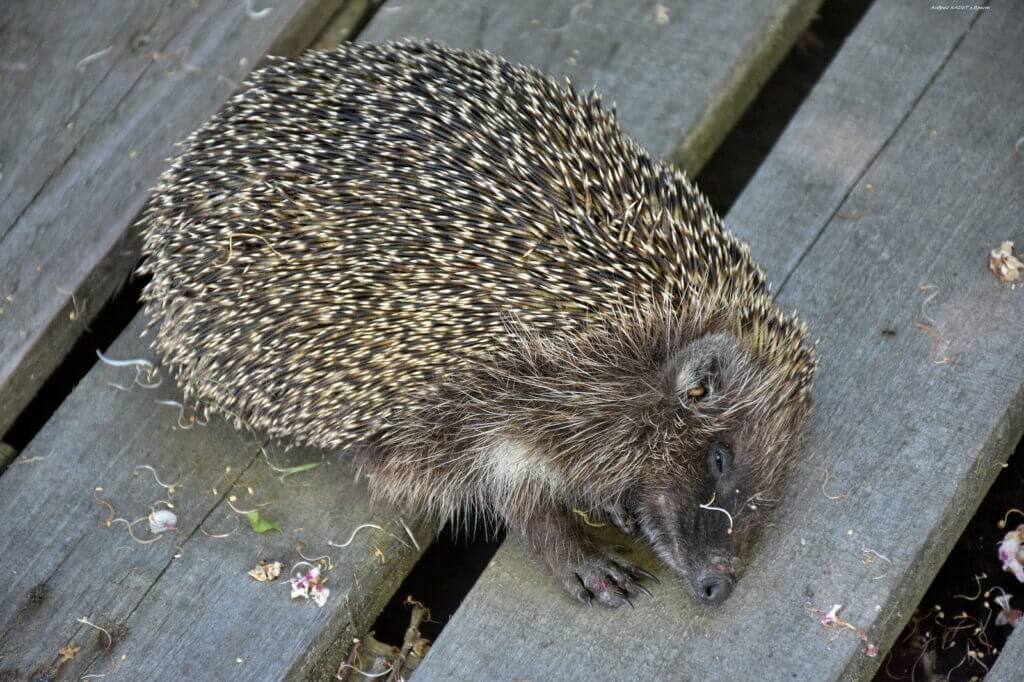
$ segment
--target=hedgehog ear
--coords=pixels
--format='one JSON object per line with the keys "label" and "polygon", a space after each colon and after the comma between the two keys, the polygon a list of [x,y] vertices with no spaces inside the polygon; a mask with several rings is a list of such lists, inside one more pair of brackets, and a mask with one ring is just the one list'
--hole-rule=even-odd
{"label": "hedgehog ear", "polygon": [[726,352],[729,344],[723,335],[713,334],[692,342],[677,358],[676,364],[675,392],[682,403],[688,405],[706,400],[714,395],[723,387],[723,369]]}
{"label": "hedgehog ear", "polygon": [[700,402],[709,398],[717,392],[721,383],[721,365],[716,355],[694,358],[693,361],[685,363],[680,367],[676,382],[676,391],[681,401],[686,404]]}

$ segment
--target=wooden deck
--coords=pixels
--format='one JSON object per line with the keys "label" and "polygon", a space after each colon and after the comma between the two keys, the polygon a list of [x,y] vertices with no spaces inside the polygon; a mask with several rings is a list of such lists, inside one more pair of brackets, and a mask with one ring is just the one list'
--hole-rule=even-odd
{"label": "wooden deck", "polygon": [[[782,306],[799,310],[820,340],[821,365],[816,382],[817,421],[804,463],[790,486],[784,511],[730,601],[715,613],[697,610],[681,589],[662,586],[654,600],[624,614],[553,608],[560,596],[518,545],[506,544],[440,637],[418,673],[432,679],[584,679],[579,662],[614,679],[833,679],[865,679],[879,664],[853,631],[826,631],[818,624],[822,612],[842,603],[842,614],[884,652],[890,646],[1021,434],[1024,346],[1020,342],[1021,293],[998,285],[986,267],[986,250],[1019,229],[1020,192],[1024,170],[1013,149],[1021,124],[1008,128],[1002,120],[1019,116],[1024,89],[1008,96],[1005,85],[1019,78],[1006,58],[1024,53],[1024,17],[995,12],[947,16],[896,3],[875,3],[725,221],[750,243],[774,282]],[[918,323],[934,326],[937,338],[923,332]],[[502,648],[492,647],[499,631]]]}
{"label": "wooden deck", "polygon": [[[843,603],[842,614],[885,654],[1024,428],[1024,347],[1021,338],[1022,291],[999,285],[985,266],[988,250],[1007,238],[1024,245],[1020,219],[1024,166],[1014,144],[1023,133],[1024,16],[1004,9],[946,13],[895,0],[876,0],[726,218],[768,272],[782,306],[800,311],[820,341],[816,428],[783,510],[729,603],[716,612],[702,610],[653,562],[646,565],[666,579],[631,612],[578,609],[514,542],[504,545],[414,674],[416,680],[605,679],[869,679],[883,657],[865,655],[865,642],[848,630],[824,631],[815,612]],[[22,0],[0,8],[0,370],[0,432],[8,429],[138,260],[129,226],[176,142],[218,108],[263,56],[346,40],[373,13],[358,40],[379,41],[411,35],[466,48],[482,47],[602,92],[617,107],[622,125],[653,151],[694,172],[706,161],[813,16],[821,0],[667,1],[625,6],[567,0],[398,2],[283,0],[268,3],[147,1],[124,13],[119,3],[32,3]],[[256,438],[221,422],[198,426],[174,407],[175,388],[133,386],[136,370],[98,363],[36,435],[0,476],[0,679],[108,675],[110,679],[327,679],[333,675],[355,636],[363,636],[413,564],[434,532],[372,507],[340,457],[311,451],[263,452]],[[290,601],[285,582],[257,583],[245,575],[260,559],[293,563],[329,555],[325,607]],[[159,500],[173,503],[179,529],[151,544],[134,543],[120,519],[144,518]],[[138,317],[106,352],[116,359],[148,357]],[[1024,651],[1018,631],[992,677],[1015,680]],[[283,531],[257,535],[237,510],[257,509]],[[276,468],[316,462],[316,469],[282,478]],[[149,539],[145,521],[132,529]]]}
{"label": "wooden deck", "polygon": [[268,14],[250,19],[237,2],[183,2],[151,0],[130,3],[130,12],[117,0],[84,3],[70,0],[42,3],[17,0],[0,7],[0,120],[3,126],[0,156],[0,433],[5,432],[113,293],[126,283],[126,273],[138,262],[138,251],[126,227],[137,214],[178,141],[213,114],[266,53],[297,53],[310,42],[310,34],[340,7],[343,1],[281,0]]}

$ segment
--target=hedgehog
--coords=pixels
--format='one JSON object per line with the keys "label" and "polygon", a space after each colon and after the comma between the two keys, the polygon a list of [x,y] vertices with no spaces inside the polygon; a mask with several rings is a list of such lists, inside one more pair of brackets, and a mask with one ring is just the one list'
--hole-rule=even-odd
{"label": "hedgehog", "polygon": [[366,476],[371,498],[443,524],[499,523],[532,549],[567,593],[587,604],[629,605],[654,576],[592,537],[584,527],[603,518],[647,545],[701,602],[718,605],[729,596],[797,454],[808,423],[816,355],[803,322],[778,308],[748,247],[727,231],[706,198],[678,170],[653,158],[621,130],[615,113],[596,96],[484,51],[464,52],[433,43],[408,40],[389,44],[347,44],[291,60],[276,59],[254,74],[218,114],[186,140],[139,218],[145,257],[139,272],[150,276],[142,296],[154,347],[190,402],[281,443],[349,453]]}

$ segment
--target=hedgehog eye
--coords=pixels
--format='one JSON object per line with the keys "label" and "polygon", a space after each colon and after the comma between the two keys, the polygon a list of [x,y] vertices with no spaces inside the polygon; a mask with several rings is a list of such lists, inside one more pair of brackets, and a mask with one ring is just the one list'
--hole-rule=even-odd
{"label": "hedgehog eye", "polygon": [[720,443],[715,443],[709,448],[708,457],[708,465],[711,473],[717,480],[728,475],[732,466],[732,457],[731,453],[727,447]]}

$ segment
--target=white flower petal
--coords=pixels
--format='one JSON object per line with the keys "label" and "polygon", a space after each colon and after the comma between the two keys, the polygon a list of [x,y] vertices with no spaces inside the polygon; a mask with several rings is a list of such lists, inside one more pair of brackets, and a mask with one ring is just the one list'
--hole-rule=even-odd
{"label": "white flower petal", "polygon": [[309,595],[312,600],[316,603],[318,607],[323,607],[329,597],[330,591],[329,589],[321,585],[311,591]]}
{"label": "white flower petal", "polygon": [[151,512],[148,518],[150,532],[155,535],[169,531],[176,531],[177,516],[172,512],[166,509],[162,509]]}

